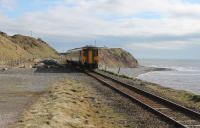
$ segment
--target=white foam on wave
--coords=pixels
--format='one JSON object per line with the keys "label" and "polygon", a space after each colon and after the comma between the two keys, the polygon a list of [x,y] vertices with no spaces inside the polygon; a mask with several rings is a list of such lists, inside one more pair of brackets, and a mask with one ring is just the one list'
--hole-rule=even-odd
{"label": "white foam on wave", "polygon": [[177,66],[173,66],[159,65],[152,65],[149,67],[160,68],[164,68],[171,69],[176,71],[187,72],[200,72],[200,68],[198,67],[191,67],[187,66],[189,67]]}
{"label": "white foam on wave", "polygon": [[200,71],[200,69],[199,69],[196,67],[171,67],[174,69],[178,71],[187,72],[196,72]]}
{"label": "white foam on wave", "polygon": [[136,78],[146,78],[152,76],[162,76],[160,75],[165,76],[172,76],[176,77],[179,76],[177,77],[185,76],[189,77],[196,76],[200,76],[200,72],[185,72],[185,73],[173,71],[157,71],[153,72],[150,72],[142,74],[141,74]]}
{"label": "white foam on wave", "polygon": [[137,78],[143,80],[154,83],[161,84],[163,86],[172,88],[180,90],[184,90],[189,91],[200,94],[200,84],[199,86],[200,80],[200,73],[196,73],[190,72],[186,73],[186,72],[166,71],[167,72],[161,71],[163,72],[157,71],[155,72],[151,72],[144,74],[139,75]]}
{"label": "white foam on wave", "polygon": [[[141,79],[139,78],[143,78],[152,74],[154,72],[147,72],[142,74],[141,74],[136,77],[136,78]],[[153,71],[156,72],[160,72],[158,71]]]}
{"label": "white foam on wave", "polygon": [[139,75],[137,78],[147,81],[155,83],[160,84],[163,86],[180,90],[184,90],[193,92],[199,94],[200,94],[200,61],[193,61],[189,60],[183,61],[165,61],[161,60],[159,61],[155,61],[144,63],[144,65],[148,67],[161,68],[166,68],[171,69],[173,70],[160,71],[156,71],[150,72],[143,74]]}

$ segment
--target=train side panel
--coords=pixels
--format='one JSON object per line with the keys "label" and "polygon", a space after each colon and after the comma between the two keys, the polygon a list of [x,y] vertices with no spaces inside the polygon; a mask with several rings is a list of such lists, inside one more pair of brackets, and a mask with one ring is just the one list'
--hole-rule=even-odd
{"label": "train side panel", "polygon": [[84,48],[83,48],[81,52],[81,59],[82,57],[81,64],[83,65],[87,63],[88,50]]}
{"label": "train side panel", "polygon": [[71,60],[74,62],[79,63],[81,62],[81,51],[79,50],[80,51],[76,51],[72,52],[71,56]]}
{"label": "train side panel", "polygon": [[78,65],[82,67],[89,68],[97,68],[98,66],[98,48],[92,47],[83,47],[83,48],[76,50],[78,49],[68,51],[67,60],[67,61],[72,63],[73,64]]}
{"label": "train side panel", "polygon": [[94,62],[97,66],[98,67],[99,60],[98,53],[98,49],[95,49],[93,52],[93,56]]}
{"label": "train side panel", "polygon": [[67,61],[72,63],[81,64],[82,57],[81,56],[81,49],[79,50],[74,50],[67,53]]}
{"label": "train side panel", "polygon": [[93,64],[93,51],[94,50],[90,49],[88,51],[88,63],[89,65]]}

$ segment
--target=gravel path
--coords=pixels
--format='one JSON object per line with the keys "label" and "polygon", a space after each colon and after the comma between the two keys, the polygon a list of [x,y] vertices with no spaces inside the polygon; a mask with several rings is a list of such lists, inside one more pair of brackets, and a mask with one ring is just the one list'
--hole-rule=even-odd
{"label": "gravel path", "polygon": [[38,73],[34,73],[34,70],[30,69],[29,70],[25,69],[11,69],[7,71],[1,71],[0,74],[0,128],[6,128],[8,124],[15,122],[17,118],[21,113],[31,105],[33,101],[37,99],[40,95],[44,93],[47,89],[50,86],[55,82],[64,79],[65,75],[64,74]]}

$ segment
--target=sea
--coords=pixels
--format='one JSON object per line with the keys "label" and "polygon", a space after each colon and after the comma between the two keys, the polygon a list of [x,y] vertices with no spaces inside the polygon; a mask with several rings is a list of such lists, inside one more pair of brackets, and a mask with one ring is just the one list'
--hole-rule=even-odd
{"label": "sea", "polygon": [[[140,65],[144,66],[145,67],[136,68],[121,68],[119,72],[119,68],[107,69],[108,70],[117,73],[125,75],[127,75],[130,77],[136,77],[136,78],[150,82],[159,84],[165,87],[167,87],[178,90],[183,90],[191,92],[200,95],[200,60],[179,60],[161,59],[140,59],[138,60]],[[169,70],[165,70],[151,71],[153,70],[150,70],[156,68],[165,68]],[[149,71],[147,67],[151,67]]]}
{"label": "sea", "polygon": [[139,60],[140,65],[147,66],[147,67],[166,68],[170,69],[172,70],[160,71],[155,71],[142,74],[137,77],[138,78],[147,81],[160,84],[163,86],[179,90],[183,90],[191,92],[198,94],[200,94],[200,60],[173,60],[155,59],[143,59]]}

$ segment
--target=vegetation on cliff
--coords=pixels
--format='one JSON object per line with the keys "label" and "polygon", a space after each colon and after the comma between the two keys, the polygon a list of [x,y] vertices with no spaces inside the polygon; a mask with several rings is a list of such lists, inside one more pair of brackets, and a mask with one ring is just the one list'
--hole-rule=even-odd
{"label": "vegetation on cliff", "polygon": [[25,58],[30,56],[27,52],[18,45],[13,43],[11,40],[5,37],[0,35],[0,60],[4,61],[5,60],[14,60],[22,58]]}
{"label": "vegetation on cliff", "polygon": [[103,48],[99,49],[99,65],[101,66],[105,66],[109,68],[111,67],[112,68],[123,67],[130,68],[134,68],[138,66],[139,65],[137,60],[128,52],[121,48]]}
{"label": "vegetation on cliff", "polygon": [[15,35],[9,38],[13,41],[11,42],[13,42],[21,47],[26,51],[33,56],[37,58],[41,58],[50,57],[54,58],[58,57],[58,52],[57,54],[56,50],[51,47],[45,42],[39,38],[37,39],[31,37],[19,35]]}
{"label": "vegetation on cliff", "polygon": [[60,55],[59,54],[45,42],[40,39],[36,39],[32,37],[24,36],[20,35],[8,36],[6,33],[0,32],[0,60],[2,61],[15,60],[33,58],[48,58],[46,57],[56,58]]}

